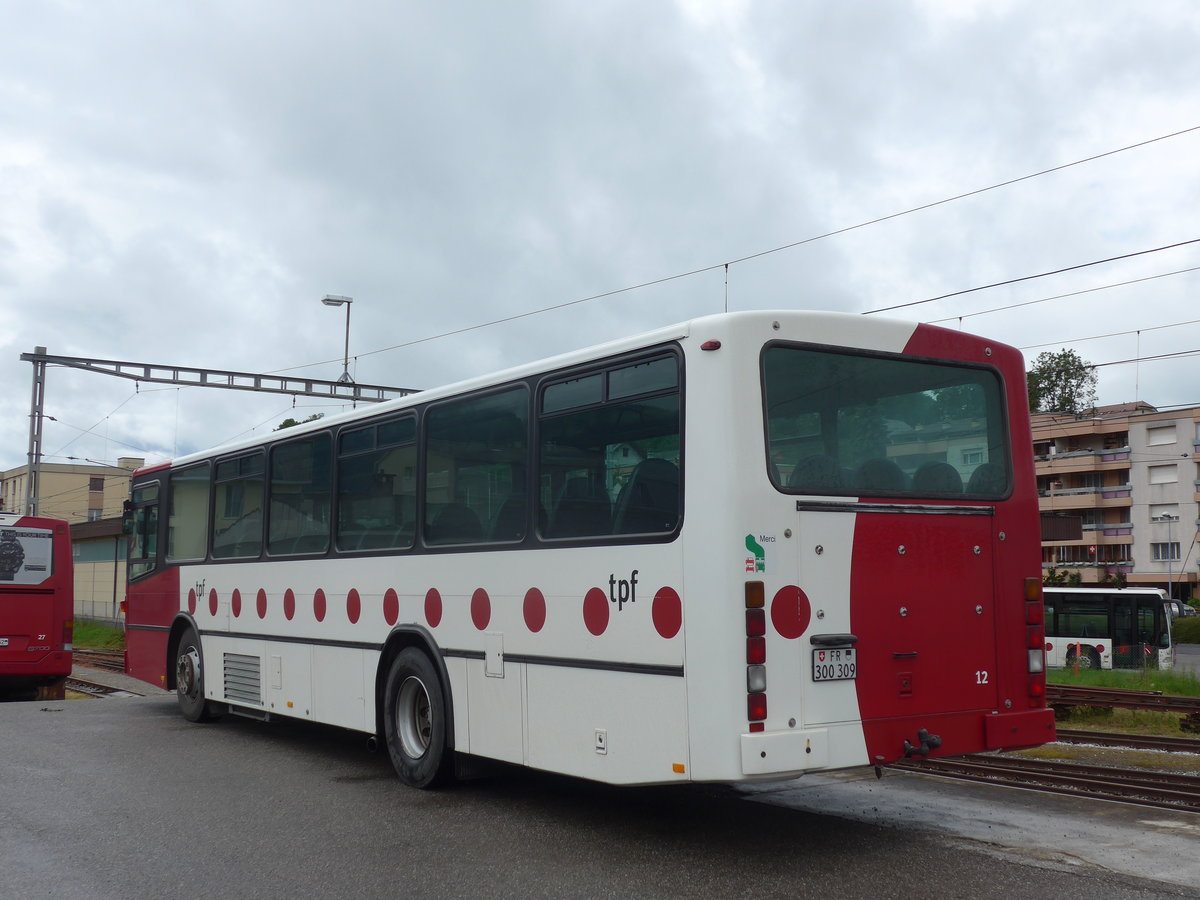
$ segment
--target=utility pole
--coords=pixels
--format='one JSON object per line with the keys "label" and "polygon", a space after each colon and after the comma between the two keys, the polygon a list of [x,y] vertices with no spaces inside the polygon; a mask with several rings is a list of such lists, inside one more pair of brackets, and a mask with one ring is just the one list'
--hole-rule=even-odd
{"label": "utility pole", "polygon": [[[26,500],[26,515],[37,516],[40,493],[40,464],[42,453],[42,431],[44,407],[46,365],[44,361],[34,361],[28,456],[28,466]],[[46,347],[35,347],[35,354],[44,357],[46,353]]]}
{"label": "utility pole", "polygon": [[[36,347],[33,353],[23,353],[19,359],[33,363],[33,384],[30,419],[26,514],[36,516],[38,509],[46,367],[53,364],[143,382],[308,396],[369,402],[377,402],[416,393],[416,389],[355,383],[351,380],[328,381],[319,379],[186,367],[104,359],[47,355],[46,347]],[[342,375],[348,378],[348,368]]]}

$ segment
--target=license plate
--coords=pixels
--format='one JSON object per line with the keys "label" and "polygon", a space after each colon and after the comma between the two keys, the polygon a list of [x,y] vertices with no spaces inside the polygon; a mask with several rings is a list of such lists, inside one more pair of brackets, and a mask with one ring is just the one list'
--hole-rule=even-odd
{"label": "license plate", "polygon": [[821,682],[841,680],[852,680],[856,678],[856,656],[854,648],[821,648],[812,650],[812,678],[814,682]]}

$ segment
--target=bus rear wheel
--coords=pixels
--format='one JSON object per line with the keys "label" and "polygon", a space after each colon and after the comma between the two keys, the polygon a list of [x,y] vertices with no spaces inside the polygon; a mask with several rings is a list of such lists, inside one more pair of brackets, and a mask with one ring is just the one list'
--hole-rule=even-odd
{"label": "bus rear wheel", "polygon": [[428,656],[414,646],[401,651],[392,662],[385,685],[384,706],[385,739],[390,758],[400,778],[408,785],[419,788],[435,787],[449,781],[451,757],[447,747],[447,709],[440,678]]}
{"label": "bus rear wheel", "polygon": [[1098,653],[1092,649],[1084,649],[1082,652],[1068,656],[1067,663],[1067,667],[1077,667],[1080,669],[1094,669],[1099,670],[1101,667],[1101,663]]}
{"label": "bus rear wheel", "polygon": [[179,708],[183,716],[190,721],[201,722],[217,718],[210,704],[205,700],[204,669],[200,640],[194,628],[189,627],[181,634],[176,657],[175,670],[176,691]]}

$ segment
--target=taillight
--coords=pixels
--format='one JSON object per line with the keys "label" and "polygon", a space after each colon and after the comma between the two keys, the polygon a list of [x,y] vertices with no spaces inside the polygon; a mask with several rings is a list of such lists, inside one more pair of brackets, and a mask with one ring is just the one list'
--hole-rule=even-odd
{"label": "taillight", "polygon": [[767,716],[766,695],[766,659],[765,586],[760,580],[745,583],[744,594],[746,637],[747,691],[747,716],[750,732],[761,732],[765,730],[765,720]]}
{"label": "taillight", "polygon": [[766,634],[765,619],[765,611],[761,609],[748,609],[746,612],[746,632],[747,636],[762,636]]}
{"label": "taillight", "polygon": [[767,702],[765,693],[749,693],[747,699],[748,720],[757,721],[765,720],[767,716]]}
{"label": "taillight", "polygon": [[1042,583],[1039,578],[1032,577],[1024,579],[1025,619],[1027,635],[1027,670],[1030,676],[1028,692],[1030,707],[1043,706],[1045,693],[1045,652],[1046,648],[1044,623],[1045,618]]}
{"label": "taillight", "polygon": [[62,637],[62,650],[69,651],[73,649],[73,620],[67,620],[63,622]]}
{"label": "taillight", "polygon": [[748,665],[760,665],[765,663],[766,655],[766,648],[765,637],[760,636],[756,637],[747,637],[746,645],[746,661]]}

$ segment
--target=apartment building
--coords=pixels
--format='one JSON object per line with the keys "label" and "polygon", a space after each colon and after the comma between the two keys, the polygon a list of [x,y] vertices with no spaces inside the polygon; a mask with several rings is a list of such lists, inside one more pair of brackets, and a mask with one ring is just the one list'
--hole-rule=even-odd
{"label": "apartment building", "polygon": [[1197,539],[1200,528],[1200,407],[1162,411],[1141,402],[1096,408],[1085,415],[1033,414],[1032,427],[1041,513],[1078,517],[1082,522],[1082,538],[1043,541],[1043,568],[1078,575],[1083,584],[1117,581],[1133,586],[1169,587],[1172,596],[1185,600],[1197,596],[1197,577],[1200,572]]}
{"label": "apartment building", "polygon": [[[39,475],[39,516],[67,520],[71,525],[74,573],[74,609],[76,617],[120,621],[119,603],[124,598],[126,541],[122,526],[123,503],[129,496],[129,485],[132,472],[144,464],[142,458],[119,458],[116,465],[42,463]],[[25,513],[28,487],[28,465],[0,472],[0,511]]]}
{"label": "apartment building", "polygon": [[[39,475],[39,497],[38,514],[45,517],[63,519],[73,524],[120,516],[129,493],[129,483],[132,472],[144,464],[144,459],[128,457],[117,459],[117,465],[41,463]],[[6,512],[24,513],[27,499],[29,466],[25,465],[0,473],[0,509]]]}

